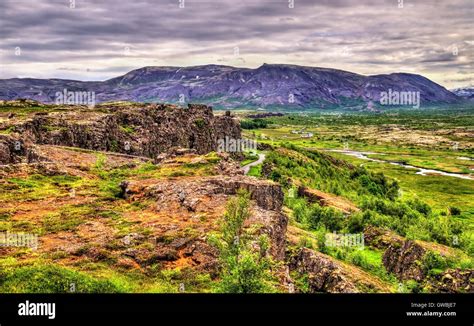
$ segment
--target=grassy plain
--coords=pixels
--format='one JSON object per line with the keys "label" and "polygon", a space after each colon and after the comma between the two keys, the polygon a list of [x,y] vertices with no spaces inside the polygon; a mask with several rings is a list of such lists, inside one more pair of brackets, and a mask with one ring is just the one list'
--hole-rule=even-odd
{"label": "grassy plain", "polygon": [[[418,198],[426,202],[436,209],[447,210],[452,206],[459,207],[462,212],[459,218],[470,219],[474,225],[474,109],[453,111],[447,110],[414,111],[393,111],[375,114],[361,113],[292,114],[281,117],[273,117],[264,119],[269,123],[267,128],[245,130],[246,136],[267,143],[276,145],[284,143],[289,143],[305,148],[326,151],[332,156],[342,159],[356,165],[362,165],[371,171],[380,172],[399,181],[403,198]],[[435,174],[425,175],[416,174],[417,170],[389,163],[369,161],[339,152],[329,152],[328,150],[349,150],[369,153],[367,157],[379,160],[402,163],[422,168],[473,176],[470,180]],[[312,137],[303,139],[302,134],[312,133]]]}

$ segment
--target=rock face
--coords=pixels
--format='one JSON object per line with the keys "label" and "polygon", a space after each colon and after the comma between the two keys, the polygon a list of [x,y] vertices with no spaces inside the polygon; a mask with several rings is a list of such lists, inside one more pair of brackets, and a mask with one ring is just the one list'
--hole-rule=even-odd
{"label": "rock face", "polygon": [[422,247],[415,242],[409,240],[402,243],[394,243],[390,245],[383,255],[383,263],[387,271],[393,273],[401,280],[411,280],[422,281],[425,277],[425,272],[421,262],[426,252]]}
{"label": "rock face", "polygon": [[231,159],[231,156],[227,153],[220,152],[219,155],[221,158],[214,170],[217,174],[221,175],[232,176],[239,175],[243,175],[244,173],[238,161]]}
{"label": "rock face", "polygon": [[200,154],[206,153],[217,150],[217,140],[226,137],[240,139],[241,133],[239,124],[230,116],[214,116],[211,108],[203,105],[189,105],[187,109],[166,105],[147,105],[138,107],[105,107],[93,110],[75,110],[64,113],[56,113],[36,115],[30,120],[15,128],[24,138],[34,143],[76,147],[93,150],[117,152],[139,156],[144,156],[154,158],[174,147],[179,147],[193,149]]}
{"label": "rock face", "polygon": [[26,144],[21,138],[17,138],[7,135],[0,135],[0,165],[3,164],[30,163],[47,160],[47,158],[41,157],[36,151],[35,147],[31,144]]}
{"label": "rock face", "polygon": [[450,293],[469,292],[473,292],[474,288],[472,282],[474,274],[474,270],[470,270],[450,269],[436,275],[427,275],[428,271],[423,264],[424,256],[429,252],[437,253],[445,257],[455,257],[457,254],[453,249],[442,245],[421,241],[410,241],[396,234],[392,231],[372,226],[368,226],[364,231],[364,235],[365,243],[372,247],[384,250],[383,261],[384,266],[388,272],[394,273],[399,280],[414,280],[422,283],[430,292],[441,293],[445,292]]}
{"label": "rock face", "polygon": [[210,182],[217,186],[217,189],[228,195],[235,195],[239,189],[244,189],[251,193],[251,199],[255,200],[260,207],[269,210],[277,211],[281,210],[283,202],[283,193],[280,185],[270,182],[264,182],[251,178],[241,177],[239,178],[215,178],[210,180]]}
{"label": "rock face", "polygon": [[24,147],[21,142],[9,136],[5,135],[0,135],[0,164],[4,164],[19,163],[21,160],[21,156],[25,156],[25,151]]}
{"label": "rock face", "polygon": [[404,240],[402,237],[391,231],[368,225],[364,230],[364,240],[366,244],[372,247],[379,249],[386,249],[390,247],[390,245],[397,243],[401,244]]}
{"label": "rock face", "polygon": [[427,282],[429,286],[433,292],[448,293],[474,293],[474,270],[467,270],[451,269],[433,277],[429,278]]}
{"label": "rock face", "polygon": [[347,279],[343,274],[342,269],[328,257],[322,254],[306,248],[302,248],[292,259],[290,263],[290,269],[295,270],[299,273],[307,276],[308,278],[309,292],[314,293],[319,292],[342,293],[353,293],[358,291],[354,284]]}
{"label": "rock face", "polygon": [[[270,181],[259,180],[251,177],[237,175],[232,177],[220,176],[188,179],[164,180],[147,184],[142,182],[126,182],[121,185],[124,197],[132,201],[147,198],[156,200],[156,213],[168,216],[177,216],[186,221],[191,221],[200,216],[211,216],[222,217],[228,199],[236,194],[239,189],[245,189],[249,191],[253,202],[251,218],[246,222],[248,226],[258,226],[259,233],[268,235],[271,244],[270,252],[274,258],[280,260],[284,259],[286,246],[285,237],[288,221],[288,217],[281,212],[283,196],[280,186]],[[212,261],[212,256],[207,258]],[[193,244],[192,240],[189,245]]]}
{"label": "rock face", "polygon": [[393,292],[390,284],[384,282],[379,279],[355,266],[345,263],[323,253],[306,248],[301,248],[296,253],[289,249],[288,253],[289,269],[295,272],[304,279],[303,282],[306,283],[305,290],[311,293],[321,292],[336,293],[370,293],[374,292],[381,293],[388,293]]}
{"label": "rock face", "polygon": [[422,281],[425,277],[425,271],[422,265],[422,260],[427,250],[416,242],[407,240],[391,231],[372,226],[368,226],[364,231],[364,239],[366,244],[372,247],[385,250],[383,257],[383,264],[386,270],[391,273],[394,273],[399,280],[411,280]]}

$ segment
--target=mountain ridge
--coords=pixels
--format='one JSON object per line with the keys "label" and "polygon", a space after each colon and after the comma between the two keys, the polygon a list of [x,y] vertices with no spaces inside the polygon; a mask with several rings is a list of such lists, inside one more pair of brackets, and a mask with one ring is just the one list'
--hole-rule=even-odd
{"label": "mountain ridge", "polygon": [[464,100],[440,85],[421,75],[406,73],[376,74],[368,76],[338,69],[282,64],[264,64],[256,68],[244,68],[213,64],[183,67],[167,66],[147,66],[130,71],[126,74],[102,81],[84,81],[55,79],[14,78],[0,80],[0,100],[10,100],[25,98],[54,104],[56,92],[62,92],[64,88],[70,91],[95,91],[97,102],[117,101],[185,103],[198,102],[220,108],[286,108],[293,109],[326,108],[334,106],[343,106],[364,109],[369,102],[379,102],[382,92],[394,91],[401,92],[419,92],[421,104],[450,104],[462,102]]}

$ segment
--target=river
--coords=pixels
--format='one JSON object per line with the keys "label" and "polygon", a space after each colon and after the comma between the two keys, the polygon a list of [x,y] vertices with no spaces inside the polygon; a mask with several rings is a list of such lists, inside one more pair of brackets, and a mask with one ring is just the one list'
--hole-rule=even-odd
{"label": "river", "polygon": [[368,155],[375,155],[373,154],[384,155],[380,153],[370,152],[366,152],[351,150],[326,149],[325,149],[325,151],[335,152],[355,157],[361,159],[375,162],[384,163],[389,163],[389,164],[401,166],[408,169],[414,169],[418,170],[416,174],[425,176],[434,174],[452,177],[469,180],[474,180],[474,178],[470,175],[465,174],[453,173],[432,169],[427,169],[414,166],[399,162],[395,162],[386,160],[376,159],[368,157]]}

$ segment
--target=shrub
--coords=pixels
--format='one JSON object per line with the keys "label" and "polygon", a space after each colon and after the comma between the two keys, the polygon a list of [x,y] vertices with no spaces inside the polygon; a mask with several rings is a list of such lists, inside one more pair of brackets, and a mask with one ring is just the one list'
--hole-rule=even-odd
{"label": "shrub", "polygon": [[424,255],[423,260],[423,265],[426,271],[435,270],[443,270],[447,268],[448,264],[447,260],[438,253],[432,252],[433,251],[429,251]]}
{"label": "shrub", "polygon": [[203,128],[206,124],[206,123],[203,119],[199,118],[200,119],[197,119],[194,121],[196,126],[199,128]]}
{"label": "shrub", "polygon": [[337,231],[343,228],[345,219],[342,213],[338,211],[331,207],[322,207],[316,204],[311,207],[311,212],[308,218],[308,224],[312,229],[317,229],[321,226],[325,227],[331,231]]}
{"label": "shrub", "polygon": [[273,291],[273,278],[270,272],[272,262],[266,255],[269,245],[266,235],[258,238],[258,251],[256,251],[243,227],[245,221],[250,215],[250,196],[248,192],[239,192],[238,196],[229,201],[224,217],[220,237],[216,237],[213,241],[220,250],[221,276],[221,280],[217,287],[217,291],[223,293],[264,293]]}
{"label": "shrub", "polygon": [[292,208],[293,208],[293,217],[294,215],[296,221],[300,223],[306,223],[308,220],[311,213],[311,211],[307,203],[304,199],[298,199]]}
{"label": "shrub", "polygon": [[418,199],[415,199],[407,201],[407,204],[414,209],[425,216],[429,216],[432,212],[432,211],[431,207],[427,204],[423,202]]}
{"label": "shrub", "polygon": [[358,233],[363,231],[364,229],[365,224],[364,217],[365,214],[360,213],[356,213],[351,215],[347,221],[347,227],[349,232],[352,233]]}

